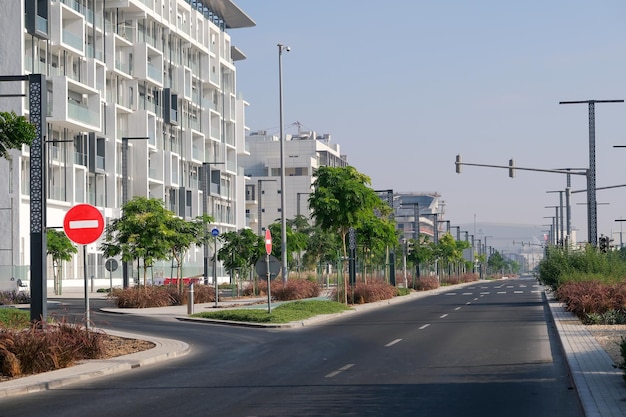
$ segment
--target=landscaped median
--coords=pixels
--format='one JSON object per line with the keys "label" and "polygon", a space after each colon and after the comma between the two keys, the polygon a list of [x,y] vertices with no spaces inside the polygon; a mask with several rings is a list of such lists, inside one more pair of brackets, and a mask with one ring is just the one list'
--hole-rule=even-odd
{"label": "landscaped median", "polygon": [[303,321],[314,317],[340,313],[351,310],[349,306],[335,301],[313,300],[300,300],[298,301],[286,302],[276,306],[269,313],[267,308],[263,309],[259,308],[248,308],[201,312],[191,315],[192,318],[211,319],[246,324],[252,323],[269,325],[276,324],[283,324]]}

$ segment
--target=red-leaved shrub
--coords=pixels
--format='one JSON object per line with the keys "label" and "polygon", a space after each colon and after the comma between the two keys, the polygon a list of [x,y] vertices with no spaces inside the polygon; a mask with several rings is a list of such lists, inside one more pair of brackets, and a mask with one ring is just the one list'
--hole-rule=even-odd
{"label": "red-leaved shrub", "polygon": [[414,287],[415,290],[420,291],[432,290],[437,288],[440,286],[439,282],[437,278],[432,276],[425,277],[421,277],[415,280]]}
{"label": "red-leaved shrub", "polygon": [[556,292],[556,298],[566,304],[566,309],[582,319],[589,314],[602,314],[608,311],[622,311],[626,310],[626,283],[612,284],[607,284],[596,281],[581,281],[579,282],[567,282],[560,286]]}

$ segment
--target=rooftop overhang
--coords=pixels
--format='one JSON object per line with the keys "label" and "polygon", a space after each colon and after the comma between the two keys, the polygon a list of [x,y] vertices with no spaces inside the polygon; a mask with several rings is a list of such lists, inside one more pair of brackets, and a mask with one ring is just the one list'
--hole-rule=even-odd
{"label": "rooftop overhang", "polygon": [[247,57],[240,49],[235,46],[231,46],[231,57],[233,61],[238,61],[245,60]]}
{"label": "rooftop overhang", "polygon": [[199,0],[203,4],[217,15],[224,21],[226,28],[231,29],[251,27],[256,26],[256,23],[247,15],[231,0]]}

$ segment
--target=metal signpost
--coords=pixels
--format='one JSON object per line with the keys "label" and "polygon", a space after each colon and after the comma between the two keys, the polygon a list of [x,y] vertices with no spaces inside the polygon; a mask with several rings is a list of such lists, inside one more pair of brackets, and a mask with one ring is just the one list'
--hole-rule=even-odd
{"label": "metal signpost", "polygon": [[64,218],[64,231],[68,238],[74,243],[83,245],[84,292],[85,302],[85,325],[88,330],[90,325],[89,300],[87,270],[87,260],[86,245],[93,243],[100,238],[104,229],[104,219],[101,213],[96,207],[86,204],[80,204],[71,208],[66,214]]}
{"label": "metal signpost", "polygon": [[112,282],[112,272],[116,271],[118,267],[118,263],[116,259],[112,258],[109,258],[105,263],[105,268],[110,274],[110,286],[109,295],[112,294],[113,285]]}
{"label": "metal signpost", "polygon": [[218,305],[219,291],[217,277],[217,272],[216,268],[217,260],[217,238],[219,234],[219,230],[216,228],[211,229],[211,233],[214,239],[214,245],[213,268],[213,278],[215,290],[215,306],[217,309]]}
{"label": "metal signpost", "polygon": [[270,254],[272,250],[272,241],[270,229],[268,228],[265,232],[265,241],[266,255],[267,277],[267,283],[268,305],[268,313],[271,313],[271,294],[270,287],[271,283],[270,268]]}

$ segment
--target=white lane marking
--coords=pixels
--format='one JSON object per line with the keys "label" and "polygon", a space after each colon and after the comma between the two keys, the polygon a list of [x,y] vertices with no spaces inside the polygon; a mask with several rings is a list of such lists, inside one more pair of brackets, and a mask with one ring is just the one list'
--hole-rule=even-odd
{"label": "white lane marking", "polygon": [[403,339],[396,339],[392,341],[385,345],[385,347],[389,347],[394,345],[402,340]]}
{"label": "white lane marking", "polygon": [[514,288],[514,286],[512,285],[507,285],[506,288]]}
{"label": "white lane marking", "polygon": [[522,294],[525,292],[523,291],[514,291],[514,294]]}
{"label": "white lane marking", "polygon": [[440,318],[444,318],[448,316],[448,314],[442,314],[444,315],[440,316]]}
{"label": "white lane marking", "polygon": [[497,294],[505,294],[508,292],[504,291],[501,291],[497,292]]}
{"label": "white lane marking", "polygon": [[527,286],[523,284],[520,284],[519,287],[522,288],[526,288]]}
{"label": "white lane marking", "polygon": [[461,309],[461,307],[457,307],[453,310],[457,311]]}
{"label": "white lane marking", "polygon": [[69,224],[69,229],[81,229],[94,228],[98,228],[99,225],[98,220],[93,219],[95,220],[78,220],[70,221]]}
{"label": "white lane marking", "polygon": [[451,296],[449,295],[453,296],[457,294],[455,293],[447,293],[444,295],[448,295]]}
{"label": "white lane marking", "polygon": [[531,291],[531,293],[540,293],[543,291],[537,290],[533,290],[535,291]]}
{"label": "white lane marking", "polygon": [[491,293],[489,292],[481,292],[480,295],[488,295]]}
{"label": "white lane marking", "polygon": [[331,378],[335,376],[341,372],[346,370],[355,365],[353,364],[348,364],[342,367],[337,370],[330,373],[325,376],[327,378]]}
{"label": "white lane marking", "polygon": [[419,326],[419,330],[422,330],[430,326],[430,324],[426,324],[420,327]]}
{"label": "white lane marking", "polygon": [[462,293],[462,295],[473,295],[473,293],[469,292],[471,293]]}

